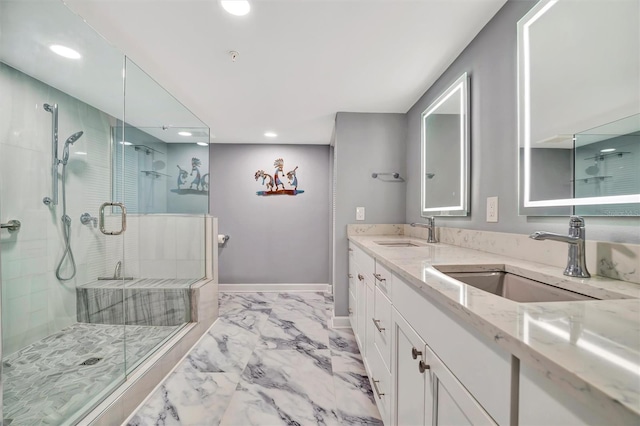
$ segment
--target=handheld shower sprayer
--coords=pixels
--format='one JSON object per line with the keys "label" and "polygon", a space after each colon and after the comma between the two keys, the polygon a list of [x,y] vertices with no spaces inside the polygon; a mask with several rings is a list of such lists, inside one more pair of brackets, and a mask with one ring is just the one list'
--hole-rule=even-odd
{"label": "handheld shower sprayer", "polygon": [[67,164],[69,157],[70,153],[69,152],[69,146],[73,144],[83,135],[83,131],[79,131],[71,135],[65,142],[63,150],[63,154],[61,162],[63,166]]}

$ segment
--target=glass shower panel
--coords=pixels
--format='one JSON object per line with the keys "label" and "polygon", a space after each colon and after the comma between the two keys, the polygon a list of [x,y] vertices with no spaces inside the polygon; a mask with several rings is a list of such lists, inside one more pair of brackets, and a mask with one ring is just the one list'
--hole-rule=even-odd
{"label": "glass shower panel", "polygon": [[[123,279],[113,280],[117,264],[123,257],[123,235],[103,235],[98,224],[100,205],[112,201],[113,187],[111,156],[112,129],[123,116],[124,99],[123,86],[124,57],[59,1],[0,1],[0,94],[0,223],[19,220],[21,227],[0,230],[0,256],[2,279],[2,344],[3,420],[15,424],[54,424],[73,423],[125,380]],[[120,213],[107,209],[104,229],[114,231],[121,228]]]}
{"label": "glass shower panel", "polygon": [[126,272],[135,279],[126,284],[125,307],[127,314],[127,372],[137,366],[141,361],[192,319],[191,286],[205,275],[204,225],[209,203],[209,128],[127,57],[126,64],[126,117],[113,131],[115,135],[122,135],[123,145],[113,158],[116,170],[114,191],[123,191],[113,197],[124,199],[129,209],[129,221],[132,225],[125,236],[125,258]]}

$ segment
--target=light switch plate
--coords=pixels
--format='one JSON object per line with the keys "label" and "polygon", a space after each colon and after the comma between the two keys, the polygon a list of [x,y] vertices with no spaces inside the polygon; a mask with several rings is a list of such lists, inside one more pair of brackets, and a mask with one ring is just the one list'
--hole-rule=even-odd
{"label": "light switch plate", "polygon": [[364,221],[365,219],[365,207],[356,207],[356,220],[359,221]]}
{"label": "light switch plate", "polygon": [[486,221],[489,222],[498,222],[498,198],[497,196],[495,197],[488,197],[487,200],[487,212]]}

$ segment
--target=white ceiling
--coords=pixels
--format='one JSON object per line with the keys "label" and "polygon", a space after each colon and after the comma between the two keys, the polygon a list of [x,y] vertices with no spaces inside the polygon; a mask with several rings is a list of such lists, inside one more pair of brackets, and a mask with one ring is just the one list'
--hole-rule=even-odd
{"label": "white ceiling", "polygon": [[[225,13],[216,0],[126,0],[66,0],[67,5],[154,78],[211,128],[212,143],[261,143],[330,144],[336,111],[405,113],[451,63],[507,0],[341,0],[305,0],[253,1],[251,13],[243,18]],[[266,131],[275,131],[279,137],[270,140],[262,135]],[[233,63],[228,53],[232,50],[239,51],[239,57]]]}

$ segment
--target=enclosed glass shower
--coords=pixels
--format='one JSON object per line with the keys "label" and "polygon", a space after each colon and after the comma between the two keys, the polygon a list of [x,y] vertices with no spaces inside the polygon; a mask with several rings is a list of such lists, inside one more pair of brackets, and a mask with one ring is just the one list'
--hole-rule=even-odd
{"label": "enclosed glass shower", "polygon": [[209,203],[208,190],[209,128],[124,55],[99,36],[59,0],[14,1],[0,0],[0,224],[0,263],[2,355],[2,425],[74,424],[122,383],[134,369],[191,320],[191,286],[205,275],[205,219]]}

